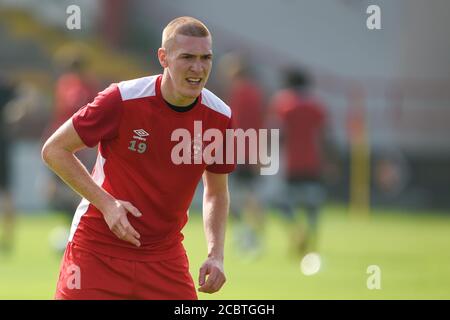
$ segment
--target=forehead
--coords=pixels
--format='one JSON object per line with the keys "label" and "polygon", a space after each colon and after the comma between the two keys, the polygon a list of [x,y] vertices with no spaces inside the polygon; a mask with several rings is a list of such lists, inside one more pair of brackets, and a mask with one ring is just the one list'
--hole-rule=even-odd
{"label": "forehead", "polygon": [[187,36],[178,34],[173,38],[172,49],[178,54],[183,53],[187,53],[195,55],[199,55],[210,54],[212,53],[212,42],[210,36],[206,37],[201,37]]}

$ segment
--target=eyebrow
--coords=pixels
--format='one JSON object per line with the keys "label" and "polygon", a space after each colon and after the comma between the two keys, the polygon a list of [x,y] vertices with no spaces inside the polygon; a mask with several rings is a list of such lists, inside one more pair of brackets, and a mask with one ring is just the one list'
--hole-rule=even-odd
{"label": "eyebrow", "polygon": [[210,53],[206,54],[198,55],[187,53],[182,53],[178,56],[183,57],[194,57],[198,56],[203,57],[211,57],[214,56]]}

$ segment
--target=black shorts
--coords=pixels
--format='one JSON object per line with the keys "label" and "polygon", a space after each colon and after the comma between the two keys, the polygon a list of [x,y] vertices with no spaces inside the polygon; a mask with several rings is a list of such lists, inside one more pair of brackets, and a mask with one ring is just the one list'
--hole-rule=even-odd
{"label": "black shorts", "polygon": [[4,139],[0,137],[0,190],[8,190],[10,186],[10,173],[11,169],[10,166],[9,151],[9,147],[7,141]]}

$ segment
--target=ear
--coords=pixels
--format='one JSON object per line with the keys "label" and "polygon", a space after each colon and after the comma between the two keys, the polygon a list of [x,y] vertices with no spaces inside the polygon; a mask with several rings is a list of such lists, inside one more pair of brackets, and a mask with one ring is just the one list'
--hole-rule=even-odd
{"label": "ear", "polygon": [[167,56],[167,52],[165,48],[159,48],[158,51],[158,58],[160,63],[163,68],[167,68],[168,67]]}

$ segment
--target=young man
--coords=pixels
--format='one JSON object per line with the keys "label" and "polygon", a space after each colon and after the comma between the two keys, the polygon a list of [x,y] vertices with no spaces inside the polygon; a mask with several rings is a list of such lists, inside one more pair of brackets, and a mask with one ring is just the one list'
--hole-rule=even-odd
{"label": "young man", "polygon": [[[55,62],[56,70],[61,73],[55,84],[54,97],[54,103],[51,114],[51,120],[44,132],[43,138],[48,139],[51,134],[69,119],[82,107],[94,99],[99,89],[95,79],[87,72],[88,66],[87,58],[80,51],[73,49],[64,47]],[[57,252],[64,251],[66,246],[71,223],[73,216],[80,201],[80,197],[56,175],[52,174],[48,182],[47,198],[49,209],[59,213],[62,213],[65,219],[63,224],[56,227],[51,231],[51,245]],[[76,156],[90,171],[93,168],[97,154],[96,149],[86,148],[77,153]]]}
{"label": "young man", "polygon": [[[212,63],[212,41],[210,33],[204,24],[192,17],[180,17],[170,22],[163,31],[162,46],[158,51],[158,58],[164,70],[163,74],[113,84],[97,96],[94,101],[81,109],[49,138],[42,150],[43,160],[69,185],[83,197],[75,215],[67,248],[62,262],[56,295],[56,299],[196,299],[197,295],[188,267],[188,262],[182,242],[183,238],[181,231],[188,219],[187,212],[198,182],[203,174],[204,192],[203,215],[208,248],[208,257],[201,267],[199,275],[199,291],[209,293],[217,292],[225,282],[223,263],[225,228],[229,208],[228,175],[234,168],[235,164],[201,163],[175,165],[171,155],[177,141],[172,141],[172,133],[179,128],[187,129],[193,137],[194,121],[201,121],[203,130],[217,128],[225,135],[225,130],[231,127],[231,109],[204,87],[209,76]],[[74,152],[87,146],[92,147],[99,143],[99,153],[92,177],[74,156]],[[196,151],[193,139],[190,148]],[[190,156],[197,157],[193,151]]]}
{"label": "young man", "polygon": [[[281,207],[284,214],[289,220],[289,225],[292,229],[291,241],[293,253],[302,256],[317,249],[318,220],[319,210],[325,199],[325,191],[321,182],[323,167],[324,136],[325,127],[327,115],[323,106],[310,90],[310,81],[307,72],[292,70],[285,73],[286,88],[276,93],[271,102],[270,108],[275,122],[281,128],[285,157],[286,182],[287,188],[283,191]],[[298,206],[304,207],[306,213],[307,229],[303,230],[303,224],[296,222],[295,212]]]}
{"label": "young man", "polygon": [[[236,223],[234,227],[234,241],[242,256],[248,259],[257,258],[263,252],[263,238],[264,216],[262,203],[258,186],[262,182],[258,180],[260,166],[250,164],[250,157],[258,158],[257,151],[250,148],[245,153],[245,164],[238,166],[230,177],[231,195],[233,199],[230,212]],[[221,58],[219,64],[227,86],[227,103],[232,108],[234,125],[236,129],[249,130],[258,130],[263,128],[263,105],[264,95],[262,89],[244,58],[240,54],[231,52]]]}

